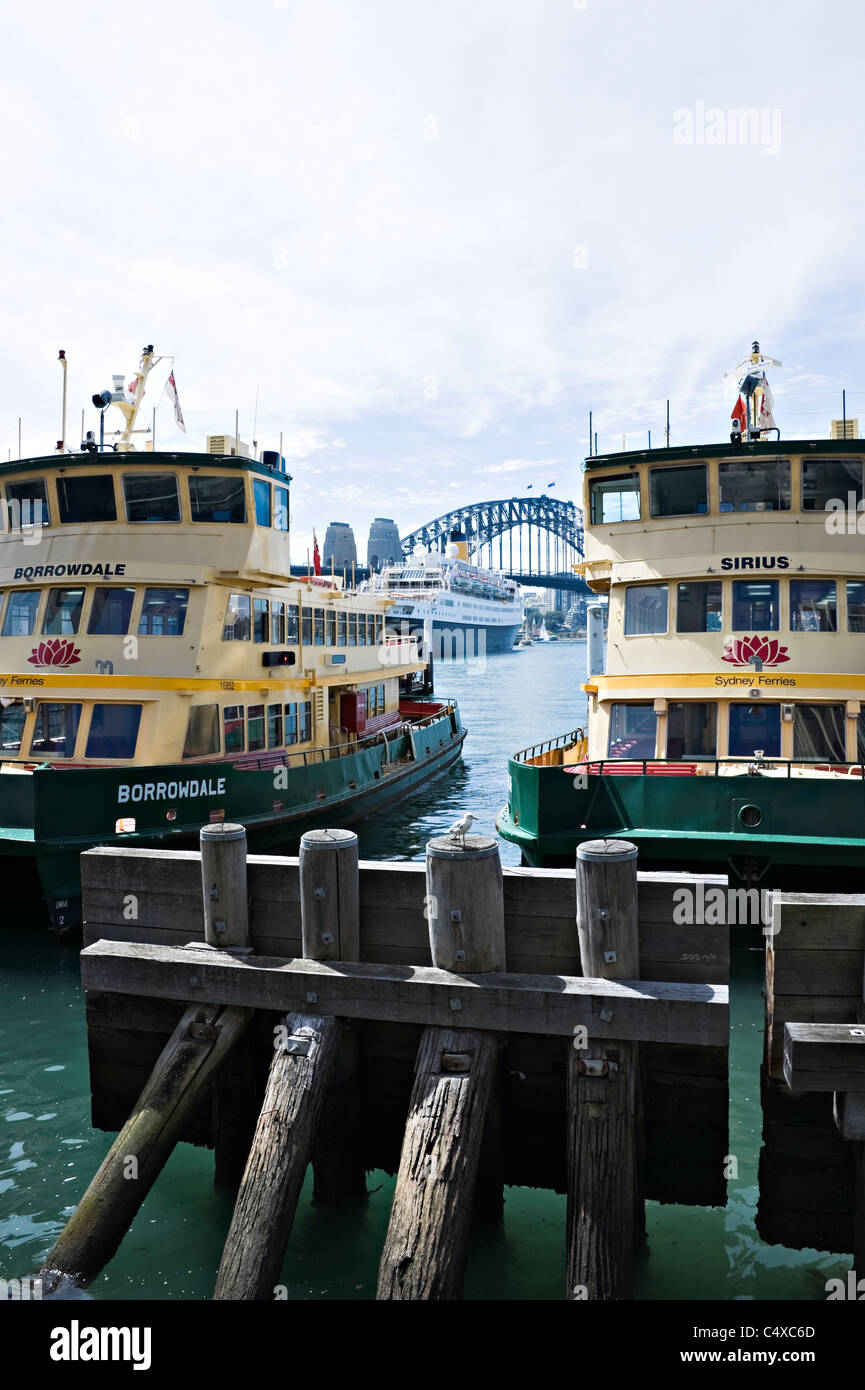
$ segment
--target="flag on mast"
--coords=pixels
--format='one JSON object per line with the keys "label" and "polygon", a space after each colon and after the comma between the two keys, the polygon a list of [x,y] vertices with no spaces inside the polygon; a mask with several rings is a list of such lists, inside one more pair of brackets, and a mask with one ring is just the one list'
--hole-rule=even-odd
{"label": "flag on mast", "polygon": [[764,388],[757,421],[757,426],[760,430],[773,429],[777,428],[773,414],[774,399],[767,379],[764,378]]}
{"label": "flag on mast", "polygon": [[315,532],[313,532],[313,572],[318,577],[321,573],[321,561],[319,547]]}
{"label": "flag on mast", "polygon": [[166,382],[165,391],[173,405],[175,418],[177,425],[185,433],[185,425],[180,407],[173,367]]}

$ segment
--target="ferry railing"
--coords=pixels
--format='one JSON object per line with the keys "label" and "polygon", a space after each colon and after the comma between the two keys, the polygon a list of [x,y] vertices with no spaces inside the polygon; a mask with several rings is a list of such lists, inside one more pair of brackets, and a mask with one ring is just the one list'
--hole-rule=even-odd
{"label": "ferry railing", "polygon": [[561,735],[555,738],[533,745],[514,754],[512,760],[520,762],[529,762],[536,758],[553,751],[569,747],[585,739],[585,733],[583,729],[578,729],[568,734]]}
{"label": "ferry railing", "polygon": [[[317,765],[381,745],[383,739],[386,747],[390,742],[403,737],[410,731],[425,727],[452,714],[456,709],[456,701],[446,698],[434,697],[439,709],[416,720],[405,719],[381,729],[354,742],[346,742],[325,748],[293,751],[290,747],[286,750],[273,750],[267,758],[258,761],[258,768],[280,765],[280,759],[283,755],[287,766]],[[254,768],[254,764],[250,762],[242,765],[248,768]],[[275,757],[277,751],[280,758]]]}
{"label": "ferry railing", "polygon": [[[645,758],[624,756],[620,758],[594,758],[583,755],[576,758],[573,764],[569,764],[569,770],[575,767],[592,775],[603,775],[608,767],[622,775],[622,768],[640,768],[641,773],[631,775],[647,775],[647,770],[662,766],[673,771],[677,768],[713,767],[712,775],[719,777],[721,768],[737,765],[746,765],[753,776],[782,766],[786,771],[786,778],[790,778],[794,769],[802,767],[827,772],[843,772],[852,777],[865,778],[865,762],[844,760],[835,761],[824,758],[758,758],[754,755],[730,755],[712,758],[695,755],[690,757],[676,758],[656,756]],[[555,748],[565,748],[578,741],[581,730],[576,734],[562,735],[559,739],[524,750],[514,756],[515,761],[531,761],[533,755],[538,756]],[[682,775],[695,775],[689,771]]]}

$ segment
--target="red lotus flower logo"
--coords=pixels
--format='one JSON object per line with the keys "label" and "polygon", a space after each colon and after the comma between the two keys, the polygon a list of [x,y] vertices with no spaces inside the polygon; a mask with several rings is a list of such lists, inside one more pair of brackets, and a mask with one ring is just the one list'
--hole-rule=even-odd
{"label": "red lotus flower logo", "polygon": [[36,666],[67,667],[80,661],[80,649],[76,648],[71,640],[62,638],[55,638],[49,641],[40,642],[32,651],[31,655],[28,659],[28,663]]}
{"label": "red lotus flower logo", "polygon": [[776,638],[755,636],[729,640],[722,659],[733,664],[742,665],[759,663],[763,666],[773,666],[790,660],[786,646],[781,646]]}

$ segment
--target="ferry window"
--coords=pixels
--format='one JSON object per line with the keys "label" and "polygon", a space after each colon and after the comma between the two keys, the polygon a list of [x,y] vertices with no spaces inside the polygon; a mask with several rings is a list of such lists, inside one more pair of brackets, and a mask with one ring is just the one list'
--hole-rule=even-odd
{"label": "ferry window", "polygon": [[50,588],[42,628],[43,634],[54,635],[71,635],[77,633],[84,599],[84,588]]}
{"label": "ferry window", "polygon": [[177,636],[182,635],[184,629],[189,595],[188,588],[169,588],[147,587],[145,591],[138,626],[138,635],[154,635]]}
{"label": "ferry window", "polygon": [[667,628],[668,584],[632,586],[626,589],[625,618],[625,634],[629,635],[665,633]]}
{"label": "ferry window", "polygon": [[297,705],[296,701],[285,705],[285,743],[291,745],[298,743],[298,728]]}
{"label": "ferry window", "polygon": [[358,616],[358,643],[361,647],[367,645],[366,613],[360,613]]}
{"label": "ferry window", "polygon": [[139,474],[135,475],[122,475],[127,519],[130,523],[177,522],[181,520],[178,480],[175,474]]}
{"label": "ferry window", "polygon": [[296,644],[299,640],[299,605],[293,604],[287,604],[287,617],[286,644]]}
{"label": "ferry window", "polygon": [[243,477],[225,477],[192,475],[189,479],[191,514],[193,522],[241,524],[246,522],[246,510]]}
{"label": "ferry window", "polygon": [[42,592],[36,588],[29,590],[12,590],[9,594],[2,632],[2,636],[31,636],[35,631],[36,619]]}
{"label": "ferry window", "polygon": [[848,581],[846,586],[847,602],[847,631],[859,633],[865,632],[865,581]]}
{"label": "ferry window", "polygon": [[281,487],[275,487],[273,505],[273,527],[278,531],[287,532],[289,528],[288,490]]}
{"label": "ferry window", "polygon": [[273,600],[270,606],[271,610],[270,629],[270,644],[275,645],[282,645],[285,641],[285,602]]}
{"label": "ferry window", "polygon": [[700,758],[711,758],[716,755],[717,743],[717,705],[713,702],[669,702],[667,725],[667,757],[671,759]]}
{"label": "ferry window", "polygon": [[6,483],[7,515],[9,529],[15,531],[38,523],[46,527],[50,524],[49,508],[45,481],[40,478],[22,482]]}
{"label": "ferry window", "polygon": [[16,701],[6,706],[0,706],[0,753],[7,756],[16,754],[20,752],[26,712],[22,701]]}
{"label": "ferry window", "polygon": [[225,616],[222,640],[226,641],[249,640],[251,625],[251,609],[250,596],[246,594],[230,594]]}
{"label": "ferry window", "polygon": [[224,744],[225,754],[244,752],[245,740],[245,711],[243,706],[225,706],[223,710]]}
{"label": "ferry window", "polygon": [[733,584],[733,598],[732,629],[736,631],[762,630],[777,631],[779,627],[778,581],[757,581],[735,580]]}
{"label": "ferry window", "polygon": [[382,615],[375,615],[375,637],[376,645],[382,644],[383,636],[383,632],[384,620]]}
{"label": "ferry window", "polygon": [[326,646],[332,647],[336,645],[336,611],[332,609],[328,609],[326,613]]}
{"label": "ferry window", "polygon": [[379,712],[386,712],[386,688],[385,684],[381,684],[378,688],[379,695],[378,698],[378,706]]}
{"label": "ferry window", "polygon": [[314,611],[314,645],[324,645],[325,639],[325,625],[324,610],[318,607]]}
{"label": "ferry window", "polygon": [[860,713],[857,720],[857,760],[861,763],[865,763],[865,713]]}
{"label": "ferry window", "polygon": [[757,750],[762,750],[767,757],[780,757],[781,728],[780,705],[776,703],[765,703],[761,700],[748,703],[731,702],[729,709],[729,731],[728,754],[733,757],[752,758]]}
{"label": "ferry window", "polygon": [[312,736],[312,707],[311,702],[306,701],[298,703],[298,725],[299,741],[304,742],[310,740]]}
{"label": "ferry window", "polygon": [[635,472],[630,474],[607,477],[591,481],[590,486],[591,518],[593,524],[618,522],[640,519],[640,483],[639,474]]}
{"label": "ferry window", "polygon": [[268,600],[256,598],[253,603],[253,640],[257,643],[266,643],[268,639],[269,629]]}
{"label": "ferry window", "polygon": [[218,705],[214,703],[191,706],[189,711],[187,728],[182,758],[200,757],[220,753],[219,724],[219,712]]}
{"label": "ferry window", "polygon": [[649,469],[650,485],[650,512],[652,517],[701,514],[708,511],[707,467],[702,465],[655,468]]}
{"label": "ferry window", "polygon": [[302,609],[302,643],[312,645],[312,608],[305,606]]}
{"label": "ferry window", "polygon": [[790,580],[790,627],[792,631],[813,632],[837,631],[836,586],[833,580]]}
{"label": "ferry window", "polygon": [[248,751],[258,751],[265,748],[265,708],[263,704],[249,706],[248,712]]}
{"label": "ferry window", "polygon": [[738,511],[751,512],[789,510],[791,505],[791,473],[789,460],[749,458],[719,463],[719,483],[720,509],[722,513]]}
{"label": "ferry window", "polygon": [[283,714],[281,704],[270,704],[267,708],[267,745],[269,749],[281,747],[283,743]]}
{"label": "ferry window", "polygon": [[842,508],[854,510],[863,499],[863,462],[859,459],[802,459],[802,510],[819,511],[826,510],[833,501]]}
{"label": "ferry window", "polygon": [[93,707],[85,753],[87,757],[129,759],[134,757],[142,709],[142,705],[106,704],[96,703]]}
{"label": "ferry window", "polygon": [[722,585],[719,581],[712,581],[679,583],[677,587],[677,631],[681,633],[694,632],[718,632],[722,630]]}
{"label": "ferry window", "polygon": [[343,611],[338,612],[337,633],[337,645],[344,648],[347,644],[347,613]]}
{"label": "ferry window", "polygon": [[135,589],[116,586],[96,588],[93,595],[88,626],[88,634],[115,635],[125,635],[128,630],[132,607],[135,595]]}
{"label": "ferry window", "polygon": [[99,475],[69,476],[58,478],[57,485],[60,519],[64,523],[99,522],[117,521],[113,477],[108,474]]}
{"label": "ferry window", "polygon": [[30,745],[30,753],[62,758],[70,758],[74,756],[76,738],[82,710],[81,704],[40,702],[37,709],[34,730]]}
{"label": "ferry window", "polygon": [[809,705],[798,703],[794,706],[794,758],[846,762],[845,706],[840,704],[821,704]]}
{"label": "ferry window", "polygon": [[657,715],[652,704],[637,704],[613,703],[611,710],[609,745],[609,758],[614,759],[636,759],[651,758],[655,756]]}
{"label": "ferry window", "polygon": [[348,646],[352,647],[357,645],[357,614],[353,612],[348,613]]}
{"label": "ferry window", "polygon": [[264,479],[253,479],[253,494],[256,524],[263,527],[271,527],[271,507],[270,484]]}

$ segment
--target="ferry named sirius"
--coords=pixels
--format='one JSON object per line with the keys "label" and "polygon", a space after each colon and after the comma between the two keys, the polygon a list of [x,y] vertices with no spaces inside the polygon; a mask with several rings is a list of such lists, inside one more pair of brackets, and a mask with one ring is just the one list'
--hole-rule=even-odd
{"label": "ferry named sirius", "polygon": [[[55,454],[0,464],[0,857],[36,868],[53,926],[62,931],[80,922],[80,852],[94,845],[174,846],[195,845],[201,825],[225,820],[245,824],[253,848],[286,847],[309,827],[343,826],[396,801],[459,758],[465,733],[455,702],[433,698],[428,665],[416,636],[393,636],[386,624],[391,598],[347,589],[337,576],[291,577],[289,558],[289,474],[277,452],[249,458],[234,436],[210,436],[207,453],[134,450],[135,424],[149,375],[159,358],[146,347],[135,380],[93,399],[102,412],[99,442],[90,434],[76,453],[62,440]],[[110,444],[103,443],[105,410],[118,407],[125,425]]]}

